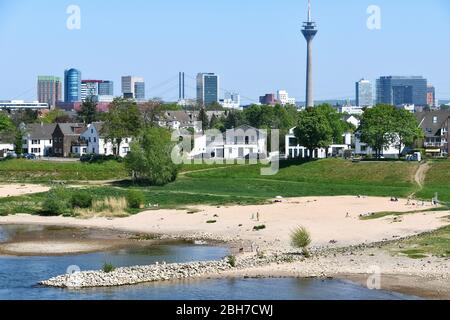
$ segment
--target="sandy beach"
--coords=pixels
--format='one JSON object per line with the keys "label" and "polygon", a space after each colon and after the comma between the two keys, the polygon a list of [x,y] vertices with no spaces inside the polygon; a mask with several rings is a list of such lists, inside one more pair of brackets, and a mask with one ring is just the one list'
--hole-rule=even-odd
{"label": "sandy beach", "polygon": [[[130,217],[110,219],[106,218],[94,218],[86,220],[73,218],[20,215],[0,217],[0,224],[45,225],[97,228],[128,232],[163,235],[167,237],[227,241],[235,252],[251,252],[257,250],[261,252],[288,252],[293,250],[290,244],[290,233],[296,226],[304,226],[310,231],[313,240],[312,247],[329,253],[324,254],[320,253],[313,258],[300,262],[273,265],[245,270],[227,272],[219,276],[232,277],[336,277],[358,282],[364,285],[369,277],[368,270],[374,266],[378,266],[385,280],[381,282],[383,289],[415,294],[431,298],[450,298],[449,274],[450,266],[448,259],[440,258],[411,259],[406,257],[394,256],[379,246],[373,248],[370,244],[399,239],[434,230],[449,224],[448,220],[442,219],[450,214],[448,211],[420,212],[404,215],[394,220],[392,216],[371,220],[361,220],[360,215],[381,212],[406,212],[431,209],[431,203],[421,203],[408,204],[404,198],[395,203],[388,198],[342,196],[340,197],[314,197],[283,199],[279,202],[266,205],[219,207],[197,206],[184,210],[163,210],[147,211]],[[363,248],[333,254],[328,251],[362,244]],[[265,230],[254,231],[253,227],[262,225],[266,226]],[[9,248],[21,251],[19,247]],[[64,250],[60,245],[57,250]]]}
{"label": "sandy beach", "polygon": [[36,193],[46,192],[50,190],[50,188],[46,186],[30,184],[12,184],[4,185],[0,184],[0,198],[8,197],[19,196]]}
{"label": "sandy beach", "polygon": [[[196,206],[186,210],[160,210],[148,211],[125,218],[99,218],[83,219],[60,217],[45,217],[26,215],[19,215],[0,217],[0,224],[27,224],[84,227],[108,229],[149,234],[156,234],[184,238],[192,238],[251,243],[263,250],[290,250],[290,233],[296,226],[304,226],[310,231],[313,240],[312,247],[342,247],[391,240],[410,236],[433,230],[448,224],[442,218],[449,215],[449,212],[427,212],[404,215],[395,222],[393,217],[370,220],[361,220],[359,216],[363,214],[381,212],[406,212],[432,208],[431,204],[422,205],[407,205],[407,199],[393,202],[386,198],[342,196],[343,197],[315,197],[283,199],[281,203],[265,205],[219,207],[203,206]],[[253,227],[263,225],[267,227],[263,230],[254,231]]]}

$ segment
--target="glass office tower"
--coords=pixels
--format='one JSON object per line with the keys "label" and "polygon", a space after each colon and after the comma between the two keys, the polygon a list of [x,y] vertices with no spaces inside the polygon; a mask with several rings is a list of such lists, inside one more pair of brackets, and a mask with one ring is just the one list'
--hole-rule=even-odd
{"label": "glass office tower", "polygon": [[81,100],[81,73],[79,70],[75,69],[71,68],[73,69],[65,70],[64,83],[64,92],[65,102],[71,103],[76,102],[80,102]]}
{"label": "glass office tower", "polygon": [[394,105],[413,104],[417,106],[427,106],[427,79],[420,76],[403,77],[395,76],[389,76],[387,77],[380,77],[377,81],[377,104],[389,104]]}
{"label": "glass office tower", "polygon": [[373,92],[372,83],[368,80],[363,79],[357,82],[356,83],[356,106],[361,107],[368,107],[373,106]]}
{"label": "glass office tower", "polygon": [[208,106],[215,102],[219,102],[219,78],[216,74],[212,73],[199,73],[197,76],[197,99],[199,103],[204,106]]}

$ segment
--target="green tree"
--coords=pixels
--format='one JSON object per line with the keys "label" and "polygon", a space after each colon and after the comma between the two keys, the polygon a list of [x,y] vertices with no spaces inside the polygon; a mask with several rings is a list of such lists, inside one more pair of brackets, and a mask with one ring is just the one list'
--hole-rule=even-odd
{"label": "green tree", "polygon": [[174,164],[171,158],[171,152],[174,144],[171,140],[171,135],[169,131],[163,128],[149,127],[144,129],[139,138],[132,143],[131,151],[125,159],[125,165],[127,169],[131,174],[134,180],[148,183],[152,185],[164,185],[175,180],[178,172],[178,166]]}
{"label": "green tree", "polygon": [[198,119],[198,121],[200,121],[202,125],[202,132],[204,132],[208,129],[209,123],[208,115],[207,114],[205,108],[201,108],[199,112]]}
{"label": "green tree", "polygon": [[328,104],[323,104],[316,107],[319,112],[323,114],[326,118],[333,132],[333,143],[340,143],[342,140],[342,135],[344,134],[348,127],[347,123],[343,119],[341,114],[334,108]]}
{"label": "green tree", "polygon": [[157,126],[158,122],[164,115],[164,107],[161,101],[156,99],[154,99],[140,105],[139,108],[140,111],[143,119],[143,125],[147,127],[156,126]]}
{"label": "green tree", "polygon": [[217,102],[213,102],[207,106],[206,109],[209,111],[220,111],[224,110],[223,106],[219,103]]}
{"label": "green tree", "polygon": [[314,150],[318,148],[327,148],[332,144],[333,136],[333,131],[326,116],[316,108],[309,108],[299,113],[299,119],[297,128],[295,130],[295,135],[301,145],[308,149],[310,154],[310,158],[312,159]]}
{"label": "green tree", "polygon": [[14,129],[14,126],[12,120],[4,113],[0,113],[0,134],[6,132],[8,132]]}
{"label": "green tree", "polygon": [[398,137],[396,134],[397,124],[396,109],[394,106],[381,104],[371,108],[367,109],[361,117],[360,130],[359,128],[361,141],[368,144],[375,152],[377,158],[380,158],[383,150],[394,142]]}
{"label": "green tree", "polygon": [[395,127],[393,127],[398,137],[397,141],[397,146],[399,150],[399,158],[401,157],[402,151],[402,146],[411,146],[417,140],[424,137],[424,134],[415,116],[410,112],[406,110],[402,109],[396,109],[395,114]]}
{"label": "green tree", "polygon": [[132,138],[137,137],[142,127],[142,118],[136,102],[128,99],[121,98],[117,98],[111,103],[109,111],[104,115],[104,124],[102,130],[102,132],[107,140],[112,142],[115,146],[115,155],[118,155],[120,150],[120,146],[124,138]]}
{"label": "green tree", "polygon": [[244,123],[243,114],[243,113],[239,111],[233,110],[234,111],[229,111],[226,118],[224,123],[225,127],[225,129],[230,129],[238,127]]}
{"label": "green tree", "polygon": [[91,97],[87,97],[83,103],[81,105],[80,111],[78,111],[78,115],[83,122],[87,124],[90,124],[99,120],[99,115],[97,109],[97,103],[94,101],[92,95]]}

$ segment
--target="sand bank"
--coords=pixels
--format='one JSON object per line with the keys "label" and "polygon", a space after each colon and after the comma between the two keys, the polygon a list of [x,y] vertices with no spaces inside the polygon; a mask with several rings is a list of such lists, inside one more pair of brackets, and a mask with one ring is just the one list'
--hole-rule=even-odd
{"label": "sand bank", "polygon": [[46,186],[29,184],[12,184],[4,185],[0,184],[0,198],[7,197],[19,196],[24,195],[36,193],[46,192],[50,190],[50,188]]}

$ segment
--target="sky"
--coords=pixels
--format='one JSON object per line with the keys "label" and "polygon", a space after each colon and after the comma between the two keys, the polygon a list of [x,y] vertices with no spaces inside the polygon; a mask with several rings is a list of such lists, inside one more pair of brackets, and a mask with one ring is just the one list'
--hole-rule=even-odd
{"label": "sky", "polygon": [[[63,76],[64,69],[73,67],[81,70],[83,79],[114,80],[115,94],[120,95],[120,77],[126,74],[145,77],[147,97],[160,97],[169,101],[178,99],[177,75],[180,70],[186,72],[187,97],[195,97],[195,75],[199,72],[216,72],[220,77],[221,91],[238,91],[246,102],[256,102],[259,96],[283,88],[300,101],[305,99],[306,42],[301,34],[301,23],[306,20],[307,0],[36,0],[0,0],[0,100],[15,99],[35,100],[37,75]],[[312,15],[318,26],[319,32],[314,41],[314,70],[315,96],[317,100],[354,98],[354,83],[361,78],[373,80],[382,75],[422,75],[435,85],[438,99],[450,99],[450,2],[445,0],[312,0]],[[67,9],[71,4],[80,7],[81,29],[67,29]],[[370,15],[366,11],[371,4],[380,7],[380,29],[371,30],[366,26]]]}

